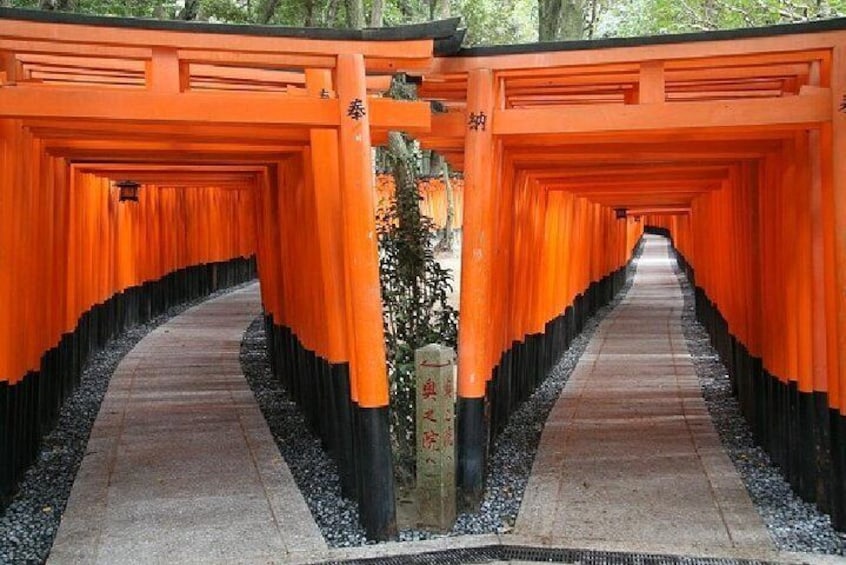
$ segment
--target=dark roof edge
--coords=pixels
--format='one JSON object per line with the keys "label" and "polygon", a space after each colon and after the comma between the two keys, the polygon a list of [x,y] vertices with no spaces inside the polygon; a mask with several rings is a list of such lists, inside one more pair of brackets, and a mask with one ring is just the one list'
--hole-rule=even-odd
{"label": "dark roof edge", "polygon": [[374,28],[367,28],[359,30],[330,28],[308,28],[245,24],[224,24],[175,20],[165,20],[91,15],[74,13],[6,8],[0,8],[0,19],[20,20],[46,23],[71,24],[165,31],[175,31],[199,33],[211,33],[324,40],[375,41],[395,41],[429,39],[452,39],[457,33],[460,18],[456,18],[394,27]]}
{"label": "dark roof edge", "polygon": [[830,19],[799,23],[771,25],[771,26],[702,32],[634,37],[536,43],[463,48],[456,52],[453,56],[462,57],[476,57],[561,51],[587,50],[620,47],[632,47],[654,45],[764,37],[842,30],[846,29],[846,18]]}

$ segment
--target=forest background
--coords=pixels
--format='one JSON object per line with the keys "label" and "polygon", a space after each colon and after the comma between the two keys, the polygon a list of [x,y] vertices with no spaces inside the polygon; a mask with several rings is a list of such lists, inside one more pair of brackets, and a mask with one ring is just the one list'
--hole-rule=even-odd
{"label": "forest background", "polygon": [[354,28],[390,26],[460,16],[468,31],[465,40],[467,46],[650,35],[758,26],[830,18],[846,14],[846,0],[647,0],[0,0],[0,6],[79,12],[92,14],[293,26]]}

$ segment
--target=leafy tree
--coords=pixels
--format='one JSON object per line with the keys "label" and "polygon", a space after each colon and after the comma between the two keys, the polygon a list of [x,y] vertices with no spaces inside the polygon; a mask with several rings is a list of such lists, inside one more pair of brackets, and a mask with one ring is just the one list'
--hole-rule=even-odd
{"label": "leafy tree", "polygon": [[398,478],[402,484],[413,484],[415,465],[416,427],[415,421],[416,389],[414,350],[432,342],[455,347],[457,339],[457,312],[447,303],[448,296],[452,289],[452,276],[449,270],[442,268],[434,257],[435,227],[430,218],[421,215],[414,167],[417,159],[402,149],[408,145],[404,142],[388,153],[394,172],[404,168],[404,173],[396,178],[396,197],[380,209],[377,222],[380,253],[380,272],[384,317],[384,326],[390,379],[392,436],[397,462]]}
{"label": "leafy tree", "polygon": [[794,0],[733,0],[729,2],[718,2],[714,0],[627,0],[622,2],[610,3],[597,24],[597,36],[604,37],[650,35],[751,27],[796,22],[835,17],[846,14],[846,0],[816,0],[809,2]]}
{"label": "leafy tree", "polygon": [[[447,303],[452,287],[452,276],[449,270],[442,268],[435,258],[436,228],[432,220],[421,213],[418,186],[418,148],[415,143],[400,132],[390,132],[388,147],[382,151],[379,160],[392,172],[395,184],[394,197],[381,206],[377,214],[377,227],[380,261],[380,276],[391,401],[391,427],[399,484],[412,485],[415,474],[416,425],[416,381],[414,369],[414,350],[430,343],[438,343],[455,347],[457,342],[457,312]],[[391,97],[409,100],[415,96],[414,88],[398,76],[392,83]]]}

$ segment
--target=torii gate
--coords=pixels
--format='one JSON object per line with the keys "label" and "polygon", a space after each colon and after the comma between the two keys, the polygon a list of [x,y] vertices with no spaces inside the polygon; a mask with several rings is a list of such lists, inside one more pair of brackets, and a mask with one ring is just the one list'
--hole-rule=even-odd
{"label": "torii gate", "polygon": [[431,133],[420,136],[424,146],[441,151],[466,174],[459,344],[459,480],[467,502],[478,502],[482,492],[488,433],[495,436],[517,402],[526,397],[580,327],[585,315],[609,299],[621,283],[620,274],[645,223],[668,230],[697,286],[699,315],[707,325],[735,381],[745,413],[762,442],[803,497],[817,502],[842,530],[846,525],[846,298],[846,161],[837,157],[846,151],[846,19],[805,24],[674,36],[463,49],[421,75],[420,96],[439,101],[447,112],[434,115]]}
{"label": "torii gate", "polygon": [[[0,338],[0,375],[4,404],[14,425],[4,430],[3,495],[32,456],[38,433],[15,436],[21,429],[51,418],[53,404],[31,411],[29,390],[61,388],[60,374],[78,369],[50,362],[66,341],[81,342],[79,319],[152,280],[200,262],[256,254],[275,361],[292,363],[285,375],[344,470],[345,494],[359,499],[363,523],[371,537],[383,539],[396,532],[387,409],[388,397],[376,244],[371,144],[383,141],[390,128],[420,133],[431,127],[428,102],[402,102],[380,97],[395,72],[429,68],[437,51],[461,42],[456,20],[381,30],[350,31],[192,24],[58,14],[0,9],[0,123],[3,132],[0,195],[5,220],[0,230],[2,319]],[[140,210],[115,206],[109,184],[127,177],[142,183]],[[45,308],[47,298],[62,307]],[[157,200],[153,194],[168,194],[169,200]]]}
{"label": "torii gate", "polygon": [[[345,492],[358,498],[370,537],[390,538],[395,527],[387,417],[388,400],[373,218],[370,146],[391,129],[410,131],[465,172],[464,244],[459,359],[459,473],[465,501],[473,505],[481,495],[488,441],[566,347],[590,313],[619,290],[630,253],[646,223],[668,230],[697,286],[699,312],[732,371],[745,412],[762,441],[803,496],[818,502],[842,528],[846,520],[846,264],[846,163],[835,158],[846,150],[841,100],[846,90],[846,22],[839,20],[752,30],[683,36],[456,50],[461,40],[454,21],[380,31],[347,32],[147,22],[0,10],[2,165],[0,172],[0,216],[0,279],[0,395],[16,427],[6,427],[4,488],[26,463],[43,415],[30,420],[33,388],[60,395],[70,345],[91,342],[90,328],[113,327],[102,308],[149,292],[144,285],[194,265],[257,253],[274,364],[341,465]],[[398,102],[373,96],[396,70],[420,76],[422,97],[443,102],[448,112],[431,116],[429,102]],[[108,187],[130,173],[165,195],[156,199],[143,188],[139,210],[116,207]],[[54,313],[42,305],[48,296],[59,305]],[[170,221],[187,231],[167,230]]]}

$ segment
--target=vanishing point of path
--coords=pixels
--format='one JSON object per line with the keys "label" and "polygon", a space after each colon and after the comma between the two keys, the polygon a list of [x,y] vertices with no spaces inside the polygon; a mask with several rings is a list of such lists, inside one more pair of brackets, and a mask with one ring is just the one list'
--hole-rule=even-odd
{"label": "vanishing point of path", "polygon": [[623,302],[602,321],[547,420],[515,529],[516,534],[549,544],[637,551],[680,553],[758,554],[774,547],[732,463],[723,450],[708,413],[684,339],[681,318],[683,298],[668,252],[668,242],[660,237],[646,236],[644,253],[638,262],[634,283]]}
{"label": "vanishing point of path", "polygon": [[260,311],[259,286],[255,284],[192,308],[151,332],[121,362],[112,379],[96,421],[50,557],[50,563],[262,563],[296,558],[303,553],[327,548],[277,448],[240,367],[239,353],[243,332]]}

